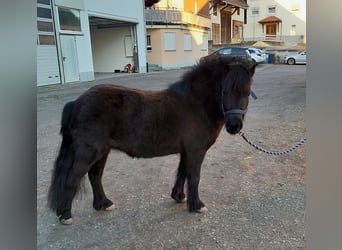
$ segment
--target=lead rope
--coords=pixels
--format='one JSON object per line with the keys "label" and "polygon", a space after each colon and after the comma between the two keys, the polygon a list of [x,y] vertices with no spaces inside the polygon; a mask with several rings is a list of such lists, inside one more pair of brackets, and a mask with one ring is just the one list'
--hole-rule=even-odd
{"label": "lead rope", "polygon": [[267,154],[274,155],[283,155],[288,154],[292,152],[305,143],[307,140],[308,139],[304,138],[299,142],[295,145],[285,150],[281,151],[273,151],[267,150],[255,144],[246,138],[246,137],[243,132],[240,131],[239,134],[246,142],[256,149]]}

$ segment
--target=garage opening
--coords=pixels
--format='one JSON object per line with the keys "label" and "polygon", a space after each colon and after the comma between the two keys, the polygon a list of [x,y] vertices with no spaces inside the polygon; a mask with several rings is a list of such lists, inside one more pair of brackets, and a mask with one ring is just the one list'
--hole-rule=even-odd
{"label": "garage opening", "polygon": [[[138,61],[138,57],[136,33],[136,23],[93,16],[89,16],[90,30],[91,41],[95,80],[113,77],[119,74],[126,74],[126,72],[132,72],[139,68]],[[128,66],[130,66],[128,70]]]}

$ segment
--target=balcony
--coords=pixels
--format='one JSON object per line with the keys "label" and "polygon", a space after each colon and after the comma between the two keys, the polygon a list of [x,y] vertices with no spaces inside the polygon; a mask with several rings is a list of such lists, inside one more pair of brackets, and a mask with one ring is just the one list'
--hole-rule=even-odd
{"label": "balcony", "polygon": [[208,28],[212,27],[211,26],[210,19],[199,16],[192,13],[187,12],[179,10],[168,10],[170,9],[162,10],[146,9],[145,12],[145,21],[147,25],[158,25],[179,24],[198,26]]}

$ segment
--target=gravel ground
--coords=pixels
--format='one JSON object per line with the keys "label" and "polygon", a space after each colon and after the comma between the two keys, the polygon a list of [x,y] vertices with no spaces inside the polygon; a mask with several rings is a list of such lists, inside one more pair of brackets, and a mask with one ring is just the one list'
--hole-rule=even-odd
{"label": "gravel ground", "polygon": [[[130,87],[153,90],[163,89],[180,77],[187,69],[183,69],[141,74],[129,74],[98,81],[41,87],[37,91],[37,249],[305,249],[304,221],[305,211],[305,145],[289,155],[273,156],[257,151],[237,136],[231,136],[223,130],[216,142],[208,151],[202,166],[201,181],[199,189],[201,200],[205,202],[209,211],[203,214],[191,214],[187,212],[185,204],[176,204],[170,197],[179,160],[179,155],[173,155],[149,159],[133,159],[120,152],[112,151],[107,162],[103,178],[104,188],[109,198],[113,200],[117,208],[110,212],[97,212],[92,207],[92,194],[89,182],[85,178],[83,191],[76,197],[73,207],[74,223],[70,226],[60,225],[55,216],[46,206],[47,195],[53,164],[61,139],[59,132],[61,110],[66,102],[74,99],[91,86],[101,83],[113,83]],[[306,66],[272,65],[258,65],[254,78],[253,89],[258,96],[258,100],[250,100],[249,109],[243,130],[250,140],[268,149],[277,150],[285,149],[297,143],[306,134],[305,121],[305,99],[306,83],[305,76]]]}

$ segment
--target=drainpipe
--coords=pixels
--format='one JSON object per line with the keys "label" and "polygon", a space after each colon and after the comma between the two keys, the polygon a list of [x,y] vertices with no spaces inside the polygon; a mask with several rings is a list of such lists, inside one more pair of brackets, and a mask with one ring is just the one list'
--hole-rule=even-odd
{"label": "drainpipe", "polygon": [[139,67],[139,59],[137,41],[137,33],[136,28],[137,24],[130,26],[130,31],[133,44],[133,63],[135,70],[136,71],[140,72]]}
{"label": "drainpipe", "polygon": [[55,1],[53,0],[51,2],[51,7],[53,22],[53,26],[55,35],[56,47],[57,51],[58,65],[60,77],[60,84],[65,84],[64,68],[62,60],[61,47],[59,29],[59,24],[57,7],[55,5]]}

